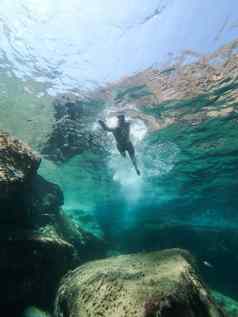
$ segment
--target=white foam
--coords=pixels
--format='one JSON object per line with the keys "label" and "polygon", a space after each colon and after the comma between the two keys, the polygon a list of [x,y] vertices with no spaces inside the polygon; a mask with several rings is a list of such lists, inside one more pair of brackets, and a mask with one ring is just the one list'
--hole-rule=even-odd
{"label": "white foam", "polygon": [[132,140],[136,143],[138,143],[142,141],[145,137],[147,133],[147,128],[145,124],[142,120],[138,119],[135,119],[131,125],[131,134]]}
{"label": "white foam", "polygon": [[117,117],[113,117],[115,116],[111,117],[107,117],[105,121],[107,126],[110,128],[116,128],[118,125],[118,121]]}
{"label": "white foam", "polygon": [[109,163],[111,168],[113,169],[114,173],[113,179],[121,185],[121,189],[123,193],[126,198],[131,204],[137,201],[140,197],[142,192],[143,178],[143,177],[137,175],[135,170],[129,158],[130,157],[124,158],[122,157],[116,153],[114,153]]}
{"label": "white foam", "polygon": [[[114,145],[111,150],[112,155],[109,164],[110,168],[114,171],[113,179],[120,184],[122,192],[130,204],[136,203],[140,197],[142,193],[143,180],[143,176],[138,176],[130,159],[128,153],[126,158],[121,157]],[[136,155],[138,163],[140,169],[140,153],[136,145],[140,143],[143,139],[147,133],[147,129],[143,121],[139,120],[134,120],[131,125],[131,129],[130,132],[132,141],[135,146]],[[108,118],[106,122],[108,126],[113,127],[117,126],[117,117],[113,116]],[[126,121],[130,121],[128,117],[126,117]]]}
{"label": "white foam", "polygon": [[142,150],[143,156],[143,165],[144,173],[145,177],[156,177],[164,175],[170,172],[173,168],[177,158],[178,154],[180,151],[178,147],[174,144],[172,142],[169,142],[165,143],[156,143],[148,146]]}

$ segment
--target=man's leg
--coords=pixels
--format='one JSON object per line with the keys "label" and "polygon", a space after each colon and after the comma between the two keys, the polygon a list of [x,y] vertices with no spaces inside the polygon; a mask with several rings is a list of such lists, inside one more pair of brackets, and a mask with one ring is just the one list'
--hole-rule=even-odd
{"label": "man's leg", "polygon": [[126,152],[124,151],[120,151],[121,157],[122,155],[125,159],[126,157]]}
{"label": "man's leg", "polygon": [[134,147],[131,142],[128,145],[127,150],[129,154],[129,155],[134,167],[135,167],[135,169],[138,175],[140,175],[140,172],[137,165],[137,160],[136,160]]}
{"label": "man's leg", "polygon": [[119,144],[117,144],[117,148],[119,152],[121,155],[122,156],[125,158],[126,157],[126,153],[124,149],[122,147],[121,148]]}

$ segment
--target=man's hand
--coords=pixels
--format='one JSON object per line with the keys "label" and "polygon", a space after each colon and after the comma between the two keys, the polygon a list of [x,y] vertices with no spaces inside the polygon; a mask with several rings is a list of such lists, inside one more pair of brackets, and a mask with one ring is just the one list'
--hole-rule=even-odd
{"label": "man's hand", "polygon": [[98,120],[98,122],[104,130],[107,130],[107,127],[104,121],[102,120]]}
{"label": "man's hand", "polygon": [[109,128],[105,123],[104,121],[100,120],[98,120],[99,123],[104,130],[109,132],[113,132],[113,129]]}

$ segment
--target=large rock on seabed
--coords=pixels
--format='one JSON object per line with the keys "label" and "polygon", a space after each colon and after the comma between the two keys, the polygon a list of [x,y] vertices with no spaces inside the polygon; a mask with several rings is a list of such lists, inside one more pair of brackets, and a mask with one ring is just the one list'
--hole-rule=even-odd
{"label": "large rock on seabed", "polygon": [[114,257],[104,260],[90,262],[67,274],[60,286],[58,292],[55,305],[55,317],[90,317],[94,316],[109,317],[171,317],[219,317],[224,316],[223,312],[212,302],[209,292],[204,286],[192,267],[192,259],[188,252],[176,249],[159,252],[137,254]]}

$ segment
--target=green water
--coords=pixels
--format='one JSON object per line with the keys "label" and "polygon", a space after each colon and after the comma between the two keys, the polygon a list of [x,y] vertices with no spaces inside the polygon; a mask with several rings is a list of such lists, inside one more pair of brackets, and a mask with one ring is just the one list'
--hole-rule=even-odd
{"label": "green water", "polygon": [[[41,5],[29,0],[24,4],[4,1],[3,12],[0,16],[2,46],[0,64],[0,129],[6,131],[31,145],[42,157],[39,174],[46,179],[59,185],[64,193],[63,211],[85,230],[108,242],[108,255],[176,247],[187,248],[195,255],[202,277],[214,291],[214,298],[233,316],[237,316],[238,284],[237,268],[238,178],[238,84],[237,4],[234,0],[228,5],[226,1],[207,1],[203,8],[197,1],[158,1],[163,8],[158,20],[151,17],[158,5],[154,0],[150,4],[140,0],[139,6],[134,0],[130,7],[123,1],[124,14],[112,2],[104,1],[102,5],[95,1],[79,3],[75,0],[70,7],[62,0],[57,8],[48,0],[43,1]],[[131,140],[134,145],[141,176],[137,175],[128,157],[123,159],[118,152],[112,135],[101,130],[98,120],[103,119],[109,124],[115,124],[117,113],[123,113],[131,123]],[[185,14],[180,33],[176,26]],[[206,17],[206,23],[196,14],[197,10]]]}

